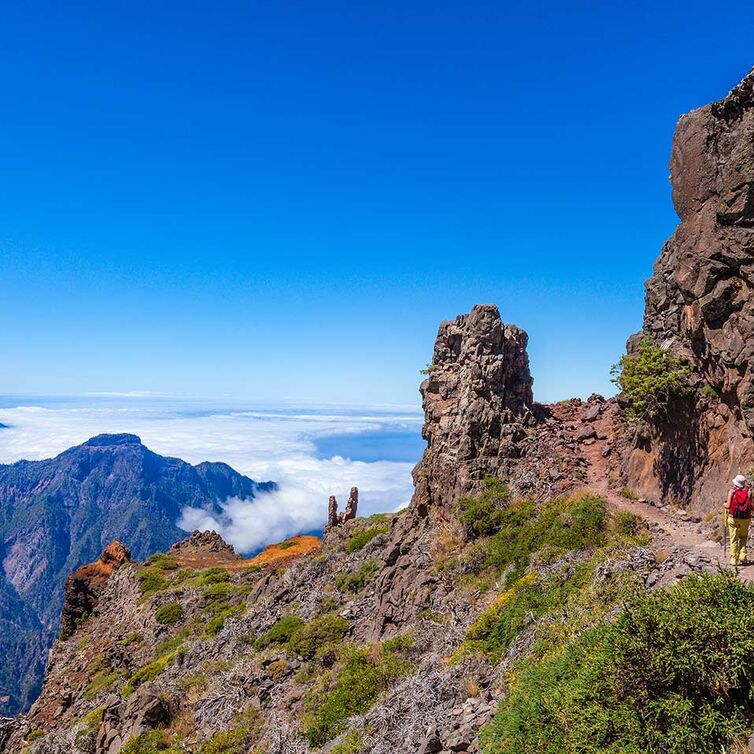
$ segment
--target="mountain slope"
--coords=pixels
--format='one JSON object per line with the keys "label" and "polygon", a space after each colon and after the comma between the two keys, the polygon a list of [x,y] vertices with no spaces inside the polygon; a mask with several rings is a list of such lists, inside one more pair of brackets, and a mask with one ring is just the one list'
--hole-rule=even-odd
{"label": "mountain slope", "polygon": [[116,538],[129,542],[135,558],[143,559],[154,552],[166,549],[186,534],[175,526],[184,505],[215,510],[229,496],[250,499],[258,492],[274,488],[270,483],[259,484],[218,463],[202,463],[195,467],[179,459],[162,457],[148,450],[135,435],[100,435],[51,459],[0,466],[0,598],[3,602],[2,618],[18,627],[2,637],[9,651],[0,668],[0,699],[8,696],[0,712],[14,712],[26,707],[33,699],[39,685],[45,650],[58,630],[64,578],[76,568],[95,559],[107,543]]}

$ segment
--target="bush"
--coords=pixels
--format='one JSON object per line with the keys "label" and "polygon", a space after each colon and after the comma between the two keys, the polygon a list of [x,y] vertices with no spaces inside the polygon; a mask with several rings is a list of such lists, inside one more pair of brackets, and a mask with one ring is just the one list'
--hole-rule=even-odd
{"label": "bush", "polygon": [[152,567],[152,566],[164,571],[171,571],[179,568],[179,564],[175,559],[164,553],[158,553],[148,558],[144,563],[145,566]]}
{"label": "bush", "polygon": [[376,537],[387,532],[387,526],[381,525],[366,528],[362,531],[355,533],[346,543],[344,548],[346,553],[351,554],[363,548]]}
{"label": "bush", "polygon": [[364,747],[364,742],[360,733],[356,729],[351,729],[343,738],[343,739],[330,750],[330,754],[355,754]]}
{"label": "bush", "polygon": [[300,627],[291,637],[289,646],[292,653],[308,658],[315,656],[319,651],[338,641],[342,640],[350,628],[349,622],[336,614],[328,614],[314,619],[310,622]]}
{"label": "bush", "polygon": [[668,408],[672,401],[690,395],[691,389],[688,382],[689,371],[681,359],[674,356],[666,349],[653,345],[649,337],[645,336],[641,339],[638,355],[625,355],[611,368],[612,380],[619,388],[621,392],[620,396],[626,418],[654,422],[666,419]]}
{"label": "bush", "polygon": [[289,549],[299,545],[299,541],[294,539],[292,540],[287,540],[282,542],[278,544],[278,548],[281,550]]}
{"label": "bush", "polygon": [[634,490],[628,486],[625,486],[620,490],[619,494],[626,499],[631,500],[637,500],[638,496]]}
{"label": "bush", "polygon": [[320,747],[344,730],[345,722],[349,717],[366,712],[381,694],[385,692],[393,681],[411,671],[411,663],[385,648],[378,646],[373,650],[348,648],[344,661],[335,676],[327,683],[310,691],[305,702],[308,712],[305,717],[306,728],[304,735],[312,747]]}
{"label": "bush", "polygon": [[180,750],[176,747],[170,745],[164,732],[156,730],[148,733],[130,737],[120,751],[120,754],[181,754]]}
{"label": "bush", "polygon": [[231,573],[227,569],[219,567],[212,567],[200,571],[198,575],[199,586],[206,586],[230,581],[231,577]]}
{"label": "bush", "polygon": [[155,616],[156,622],[162,625],[172,626],[178,624],[183,619],[183,610],[179,602],[172,601],[164,604],[156,611]]}
{"label": "bush", "polygon": [[127,682],[122,689],[122,695],[126,697],[130,696],[137,687],[143,683],[152,681],[164,672],[175,661],[175,652],[171,652],[161,657],[137,671],[134,674]]}
{"label": "bush", "polygon": [[458,501],[460,512],[460,521],[464,527],[467,537],[472,538],[492,535],[500,529],[504,522],[504,511],[510,501],[510,493],[508,487],[499,479],[495,477],[484,478],[484,490],[478,495],[474,497],[461,497]]}
{"label": "bush", "polygon": [[206,625],[206,634],[211,637],[216,636],[223,628],[228,618],[240,616],[244,613],[245,609],[244,605],[235,605],[237,606],[228,607],[220,611],[210,619]]}
{"label": "bush", "polygon": [[136,573],[136,577],[140,583],[140,589],[143,598],[147,598],[166,588],[168,584],[162,573],[162,571],[155,567],[140,568]]}
{"label": "bush", "polygon": [[508,580],[510,584],[523,573],[535,552],[546,552],[550,560],[568,551],[593,549],[604,544],[608,518],[606,501],[589,493],[581,493],[568,498],[561,498],[549,502],[537,510],[533,502],[526,500],[515,501],[504,510],[500,518],[499,531],[484,544],[486,555],[482,560],[484,568],[491,568],[498,573],[513,567]]}
{"label": "bush", "polygon": [[626,511],[619,511],[614,515],[613,522],[613,528],[616,534],[620,536],[633,537],[639,536],[645,528],[644,520],[639,515]]}
{"label": "bush", "polygon": [[85,699],[90,700],[94,699],[99,694],[110,690],[115,683],[121,678],[121,673],[114,671],[101,671],[92,677],[87,686],[84,693]]}
{"label": "bush", "polygon": [[532,572],[519,580],[511,587],[470,626],[462,649],[477,649],[490,656],[495,663],[499,662],[515,638],[529,625],[542,616],[564,608],[570,596],[582,589],[588,584],[592,576],[592,563],[586,562],[573,568],[569,566],[538,580]]}
{"label": "bush", "polygon": [[699,754],[726,751],[750,732],[754,701],[754,588],[725,573],[716,576],[688,577],[675,587],[641,596],[612,624],[605,624],[586,633],[558,653],[524,666],[493,720],[480,738],[484,754],[561,754],[568,751],[589,754]]}
{"label": "bush", "polygon": [[297,616],[289,615],[281,618],[265,633],[256,640],[254,644],[254,648],[259,651],[270,646],[281,646],[287,644],[300,629],[305,625],[305,621]]}
{"label": "bush", "polygon": [[258,734],[261,727],[258,713],[254,710],[236,716],[237,727],[230,731],[215,734],[212,738],[202,744],[198,754],[247,754],[254,739]]}
{"label": "bush", "polygon": [[371,559],[362,563],[355,571],[348,573],[337,573],[335,581],[335,585],[338,590],[342,592],[349,592],[355,594],[361,591],[372,578],[375,574],[377,569],[377,563]]}

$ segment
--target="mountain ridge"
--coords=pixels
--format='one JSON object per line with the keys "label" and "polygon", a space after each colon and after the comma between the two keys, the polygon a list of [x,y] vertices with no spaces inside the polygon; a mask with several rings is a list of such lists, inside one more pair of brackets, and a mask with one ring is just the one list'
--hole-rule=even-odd
{"label": "mountain ridge", "polygon": [[15,712],[27,706],[32,700],[41,677],[45,648],[50,644],[59,626],[64,579],[77,567],[93,560],[112,539],[129,540],[136,558],[143,559],[154,552],[164,550],[186,534],[175,525],[184,506],[203,507],[219,513],[219,503],[231,496],[251,500],[256,493],[275,489],[274,483],[257,483],[221,463],[206,462],[193,466],[177,458],[164,457],[150,451],[135,434],[102,434],[46,460],[35,461],[23,460],[0,466],[0,594],[10,608],[2,613],[5,620],[20,621],[4,640],[10,661],[4,664],[0,685],[0,697],[9,697],[0,711]]}

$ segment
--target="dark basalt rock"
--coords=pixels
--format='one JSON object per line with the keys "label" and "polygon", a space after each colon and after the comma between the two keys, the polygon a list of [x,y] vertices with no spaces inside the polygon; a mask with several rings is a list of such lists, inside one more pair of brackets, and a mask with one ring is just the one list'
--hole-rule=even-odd
{"label": "dark basalt rock", "polygon": [[525,436],[527,427],[534,424],[532,382],[526,348],[529,337],[522,329],[503,323],[495,305],[477,305],[467,314],[440,325],[429,375],[420,387],[425,415],[423,434],[428,443],[422,459],[412,473],[416,487],[413,506],[425,506],[430,510],[446,509],[460,495],[474,494],[480,490],[485,476],[509,477],[515,461],[521,454],[520,443]]}
{"label": "dark basalt rock", "polygon": [[[698,509],[709,509],[724,495],[727,483],[735,473],[748,471],[754,461],[752,434],[754,430],[754,290],[754,70],[726,98],[682,116],[676,128],[670,161],[673,202],[682,222],[665,245],[646,286],[646,305],[643,330],[656,343],[687,359],[697,391],[697,399],[674,408],[666,426],[646,428],[641,438],[632,438],[624,467],[628,482],[650,496],[688,500]],[[636,350],[641,336],[633,336],[628,343],[629,354]],[[701,393],[704,385],[711,387],[720,399]]]}

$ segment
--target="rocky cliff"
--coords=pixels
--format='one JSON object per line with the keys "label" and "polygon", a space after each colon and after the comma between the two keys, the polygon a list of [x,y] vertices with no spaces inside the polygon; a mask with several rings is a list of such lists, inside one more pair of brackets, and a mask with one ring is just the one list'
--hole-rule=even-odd
{"label": "rocky cliff", "polygon": [[571,489],[586,464],[570,427],[551,408],[535,403],[527,351],[528,335],[520,328],[503,322],[496,305],[477,305],[468,313],[440,325],[427,377],[420,386],[425,414],[423,434],[428,446],[413,473],[415,488],[413,508],[439,515],[448,511],[459,497],[480,493],[486,477],[496,477],[508,483],[515,493],[530,495],[542,499]]}
{"label": "rocky cliff", "polygon": [[[719,502],[731,477],[740,472],[748,473],[754,464],[754,380],[754,295],[754,99],[754,71],[723,99],[681,117],[674,136],[670,164],[673,201],[681,222],[664,247],[646,287],[646,305],[643,329],[653,342],[688,360],[696,395],[675,408],[668,422],[633,437],[624,466],[628,483],[647,494],[675,500],[704,511]],[[640,335],[629,340],[628,352],[636,352]]]}
{"label": "rocky cliff", "polygon": [[0,465],[0,614],[3,628],[0,635],[5,660],[0,666],[0,714],[26,709],[38,692],[46,651],[59,629],[65,577],[81,565],[95,560],[111,540],[127,541],[135,557],[141,560],[154,552],[164,550],[186,534],[175,526],[184,505],[219,510],[219,503],[229,497],[252,498],[258,491],[271,489],[273,485],[256,483],[220,463],[205,463],[193,466],[179,459],[162,457],[148,450],[135,435],[101,435],[50,460]]}

